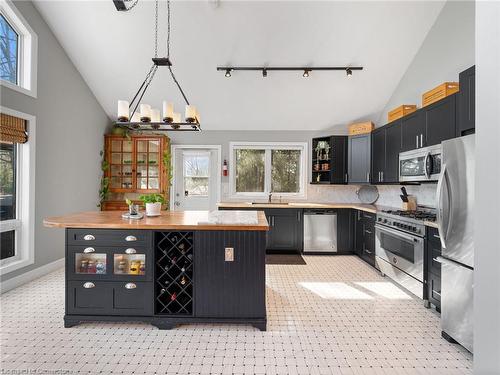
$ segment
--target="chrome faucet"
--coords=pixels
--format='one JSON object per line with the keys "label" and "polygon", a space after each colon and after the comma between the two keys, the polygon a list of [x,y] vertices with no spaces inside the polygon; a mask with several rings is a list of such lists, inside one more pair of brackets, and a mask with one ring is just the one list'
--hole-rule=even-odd
{"label": "chrome faucet", "polygon": [[268,200],[269,205],[272,201],[272,193],[269,193]]}

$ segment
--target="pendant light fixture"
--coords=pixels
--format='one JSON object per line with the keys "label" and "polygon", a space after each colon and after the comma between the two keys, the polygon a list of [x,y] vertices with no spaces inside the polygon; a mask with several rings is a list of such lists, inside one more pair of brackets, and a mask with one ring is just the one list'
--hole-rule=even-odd
{"label": "pendant light fixture", "polygon": [[[171,33],[170,16],[170,0],[167,0],[167,36],[166,47],[167,45],[166,57],[158,57],[158,0],[155,0],[155,34],[153,64],[132,100],[129,102],[122,100],[118,100],[118,110],[116,126],[136,131],[201,131],[200,121],[200,117],[195,107],[191,105],[174,74],[170,58],[170,37]],[[161,111],[145,103],[141,103],[144,96],[156,74],[158,68],[163,66],[167,67],[173,80],[184,100],[185,104],[185,116],[182,120],[181,113],[174,113],[174,107],[171,102],[163,101]],[[122,11],[130,11],[139,1],[135,1],[129,8],[125,7],[117,6],[117,10]],[[117,1],[114,1],[116,7],[117,2]]]}

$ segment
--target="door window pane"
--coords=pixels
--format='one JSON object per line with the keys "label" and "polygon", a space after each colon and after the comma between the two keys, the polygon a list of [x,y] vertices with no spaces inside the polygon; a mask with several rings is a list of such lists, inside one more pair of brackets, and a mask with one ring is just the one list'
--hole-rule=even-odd
{"label": "door window pane", "polygon": [[17,85],[18,83],[18,52],[19,36],[7,21],[3,15],[0,15],[0,32],[1,50],[0,78]]}
{"label": "door window pane", "polygon": [[210,164],[210,153],[195,153],[187,152],[183,153],[184,171],[184,192],[185,196],[208,196],[209,188]]}
{"label": "door window pane", "polygon": [[301,154],[301,150],[272,150],[271,155],[271,166],[272,170],[271,177],[271,192],[290,193],[298,193],[300,190],[300,174]]}
{"label": "door window pane", "polygon": [[0,143],[0,220],[11,220],[16,218],[16,153],[16,145],[11,143]]}
{"label": "door window pane", "polygon": [[265,150],[243,149],[235,149],[236,169],[236,192],[264,192],[265,186]]}

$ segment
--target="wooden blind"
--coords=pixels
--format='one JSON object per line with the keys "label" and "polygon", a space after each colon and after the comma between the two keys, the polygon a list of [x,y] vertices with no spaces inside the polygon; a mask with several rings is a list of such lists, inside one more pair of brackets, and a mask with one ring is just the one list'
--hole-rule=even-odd
{"label": "wooden blind", "polygon": [[27,143],[28,139],[26,128],[26,120],[5,114],[1,112],[0,133],[0,142],[19,143]]}

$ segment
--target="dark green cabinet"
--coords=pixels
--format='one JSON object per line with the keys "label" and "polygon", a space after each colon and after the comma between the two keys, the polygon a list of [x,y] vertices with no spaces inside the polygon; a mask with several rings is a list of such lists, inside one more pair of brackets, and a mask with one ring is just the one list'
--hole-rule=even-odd
{"label": "dark green cabinet", "polygon": [[413,150],[419,148],[424,147],[425,133],[425,114],[422,109],[421,109],[402,118],[401,124],[402,132],[402,151],[406,151]]}
{"label": "dark green cabinet", "polygon": [[456,137],[458,137],[473,133],[475,130],[475,66],[473,66],[459,74],[459,78],[460,90],[457,97],[458,117]]}
{"label": "dark green cabinet", "polygon": [[370,183],[371,153],[371,134],[361,134],[363,135],[350,136],[348,140],[348,182],[358,184],[366,184]]}
{"label": "dark green cabinet", "polygon": [[267,250],[270,250],[274,252],[299,252],[302,250],[303,236],[303,224],[302,209],[293,209],[285,208],[283,209],[270,209],[266,210],[266,214],[270,227],[267,238]]}

